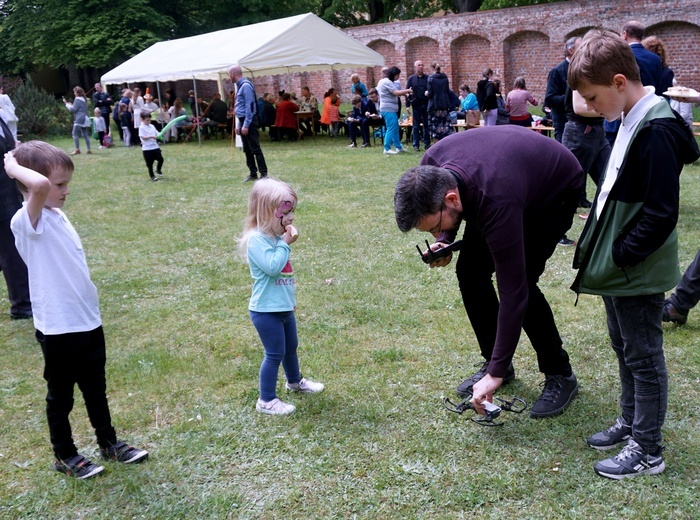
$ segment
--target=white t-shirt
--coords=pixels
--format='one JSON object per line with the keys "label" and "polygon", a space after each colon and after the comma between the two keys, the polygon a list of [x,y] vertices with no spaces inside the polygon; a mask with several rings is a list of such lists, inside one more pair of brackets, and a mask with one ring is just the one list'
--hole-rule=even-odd
{"label": "white t-shirt", "polygon": [[36,231],[31,224],[25,202],[11,220],[11,228],[14,235],[17,250],[27,266],[34,324],[35,328],[46,335],[53,335],[94,330],[101,325],[97,289],[90,279],[88,268],[80,238],[64,213],[59,209],[43,209],[38,221]]}
{"label": "white t-shirt", "polygon": [[156,137],[158,133],[157,129],[152,124],[146,125],[143,121],[139,129],[139,137],[141,138],[142,148],[143,151],[159,149],[159,146],[156,139],[143,139],[143,137],[147,137],[151,136]]}

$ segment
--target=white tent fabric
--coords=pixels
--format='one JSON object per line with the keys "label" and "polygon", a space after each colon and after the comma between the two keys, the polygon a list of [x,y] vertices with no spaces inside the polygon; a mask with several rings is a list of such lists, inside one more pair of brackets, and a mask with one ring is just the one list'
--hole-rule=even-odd
{"label": "white tent fabric", "polygon": [[384,65],[384,57],[311,13],[174,40],[158,42],[102,76],[102,84],[113,84],[152,81],[160,82],[193,79],[219,81],[228,75],[228,68],[238,62],[247,76],[261,76],[287,73]]}

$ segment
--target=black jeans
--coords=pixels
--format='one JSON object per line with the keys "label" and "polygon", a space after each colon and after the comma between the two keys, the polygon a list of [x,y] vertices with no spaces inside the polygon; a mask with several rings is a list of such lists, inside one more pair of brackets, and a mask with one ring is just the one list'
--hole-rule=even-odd
{"label": "black jeans", "polygon": [[[258,170],[262,176],[267,175],[268,172],[264,156],[260,145],[258,127],[254,120],[249,127],[247,135],[241,134],[243,148],[246,158],[246,163],[251,177],[257,177]],[[242,127],[245,118],[239,118]]]}
{"label": "black jeans", "polygon": [[[580,191],[576,189],[568,192],[552,205],[525,214],[523,226],[525,249],[526,272],[529,295],[523,323],[523,328],[536,352],[540,372],[549,375],[569,375],[571,370],[568,354],[562,347],[562,341],[555,323],[551,308],[537,284],[548,260],[556,248],[559,240],[571,226]],[[493,258],[481,231],[472,224],[466,222],[462,248],[456,267],[456,272],[464,306],[480,347],[481,353],[485,360],[490,360],[496,342],[499,302],[492,279],[495,269]]]}
{"label": "black jeans", "polygon": [[427,105],[420,105],[418,106],[413,106],[412,111],[413,116],[412,143],[414,148],[418,148],[422,137],[423,142],[426,149],[430,146],[431,139],[428,124],[428,116]]}
{"label": "black jeans", "polygon": [[106,447],[117,442],[115,430],[112,426],[106,393],[105,363],[106,359],[104,334],[101,326],[91,331],[52,335],[45,335],[37,330],[36,337],[41,346],[45,362],[44,375],[48,387],[46,410],[51,441],[55,455],[62,460],[77,455],[77,449],[73,441],[69,418],[74,402],[73,395],[76,382],[82,393],[90,422],[95,430],[99,447]]}
{"label": "black jeans", "polygon": [[150,178],[153,179],[154,177],[153,166],[154,162],[157,162],[156,171],[160,173],[164,160],[160,148],[150,150],[142,150],[143,156],[145,160]]}

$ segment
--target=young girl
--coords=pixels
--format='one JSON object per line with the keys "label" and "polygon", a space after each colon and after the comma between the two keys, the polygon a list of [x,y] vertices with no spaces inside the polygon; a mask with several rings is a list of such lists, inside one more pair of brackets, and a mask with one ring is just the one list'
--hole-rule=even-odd
{"label": "young girl", "polygon": [[106,133],[106,126],[105,121],[102,115],[100,108],[95,108],[93,121],[94,125],[94,130],[97,134],[100,145],[99,148],[104,150],[104,137]]}
{"label": "young girl", "polygon": [[289,414],[295,410],[295,406],[281,401],[276,395],[277,378],[279,365],[282,364],[287,381],[286,390],[295,392],[316,393],[324,390],[324,385],[301,377],[297,355],[298,338],[294,313],[296,305],[293,271],[289,260],[291,244],[297,240],[298,232],[292,224],[297,200],[296,192],[287,184],[275,179],[266,178],[257,181],[251,191],[243,235],[239,240],[239,251],[248,261],[253,282],[252,294],[249,305],[249,314],[264,346],[264,358],[260,370],[260,395],[255,409],[262,413],[277,415]]}
{"label": "young girl", "polygon": [[123,134],[123,140],[126,147],[131,147],[131,133],[130,128],[132,125],[132,114],[127,104],[120,102],[118,114],[119,114],[119,119]]}
{"label": "young girl", "polygon": [[[158,181],[162,176],[161,168],[164,161],[160,148],[157,141],[157,136],[158,132],[155,127],[151,124],[151,113],[146,110],[142,110],[140,118],[141,122],[139,129],[139,135],[142,145],[142,153],[147,166],[148,171],[151,181]],[[156,171],[154,175],[153,166],[156,161]]]}

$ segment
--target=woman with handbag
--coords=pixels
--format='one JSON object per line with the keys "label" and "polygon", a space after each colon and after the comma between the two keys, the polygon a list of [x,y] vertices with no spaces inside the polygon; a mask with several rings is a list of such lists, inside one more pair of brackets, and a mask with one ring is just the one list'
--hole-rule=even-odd
{"label": "woman with handbag", "polygon": [[76,155],[81,153],[80,148],[80,139],[81,135],[85,139],[87,150],[86,154],[91,154],[90,145],[90,130],[91,124],[88,115],[88,107],[85,95],[85,91],[79,86],[75,86],[73,90],[74,95],[74,99],[73,103],[68,102],[65,97],[62,99],[67,109],[73,113],[74,118],[72,134],[74,140],[75,150],[70,155]]}

